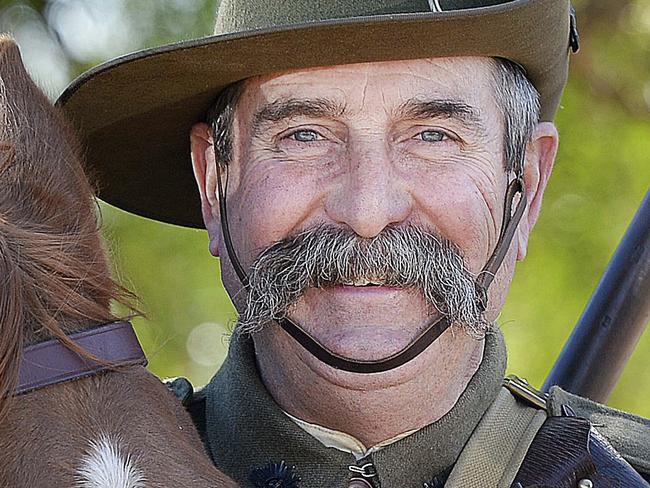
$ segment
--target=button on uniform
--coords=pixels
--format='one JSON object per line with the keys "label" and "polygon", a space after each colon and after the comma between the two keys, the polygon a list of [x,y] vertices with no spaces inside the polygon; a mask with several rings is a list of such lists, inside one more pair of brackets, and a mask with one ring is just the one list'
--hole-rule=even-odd
{"label": "button on uniform", "polygon": [[368,462],[360,466],[356,465],[347,466],[350,472],[355,473],[348,483],[348,488],[373,488],[373,484],[369,480],[377,475],[376,469],[372,463],[373,462]]}

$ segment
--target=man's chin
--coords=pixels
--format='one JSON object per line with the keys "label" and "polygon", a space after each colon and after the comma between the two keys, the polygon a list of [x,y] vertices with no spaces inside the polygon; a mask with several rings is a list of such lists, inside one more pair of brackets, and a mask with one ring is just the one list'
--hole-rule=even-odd
{"label": "man's chin", "polygon": [[[418,356],[404,365],[385,372],[368,374],[354,373],[336,369],[321,361],[306,350],[276,324],[265,327],[259,334],[254,335],[258,356],[262,356],[270,364],[281,364],[285,374],[302,371],[298,376],[305,377],[306,369],[331,384],[350,390],[366,391],[389,388],[413,380],[427,371],[435,370],[444,366],[445,351],[453,348],[450,343],[454,336],[450,329]],[[408,347],[422,332],[431,321],[425,321],[424,325],[408,327],[402,320],[400,326],[381,324],[347,324],[345,328],[317,330],[298,321],[298,323],[320,343],[332,352],[353,360],[382,360]]]}
{"label": "man's chin", "polygon": [[425,327],[417,326],[412,327],[381,324],[348,324],[324,331],[309,331],[320,344],[335,354],[354,360],[372,361],[381,360],[398,353],[409,346],[419,335]]}
{"label": "man's chin", "polygon": [[337,286],[325,289],[309,289],[295,306],[290,311],[289,316],[300,326],[321,344],[335,354],[354,360],[379,360],[392,356],[409,346],[428,326],[437,317],[430,315],[431,311],[420,293],[409,289],[380,286],[355,287],[351,286]]}
{"label": "man's chin", "polygon": [[[381,360],[401,351],[412,343],[419,336],[420,331],[397,330],[379,326],[348,326],[345,330],[319,335],[316,339],[325,347],[335,354],[354,360]],[[409,381],[421,374],[430,364],[437,348],[435,343],[423,353],[414,359],[399,367],[382,373],[363,374],[338,370],[319,360],[296,344],[296,352],[305,366],[330,383],[335,384],[346,389],[364,391],[389,388]]]}

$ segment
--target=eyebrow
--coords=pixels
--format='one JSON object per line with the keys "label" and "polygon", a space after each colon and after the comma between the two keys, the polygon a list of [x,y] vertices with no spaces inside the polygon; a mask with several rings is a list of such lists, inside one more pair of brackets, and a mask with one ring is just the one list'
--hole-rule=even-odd
{"label": "eyebrow", "polygon": [[478,112],[475,108],[459,100],[447,99],[433,99],[429,100],[421,99],[410,99],[399,107],[395,114],[397,118],[413,118],[418,119],[441,118],[447,118],[456,119],[468,128],[477,128],[484,131],[482,122]]}
{"label": "eyebrow", "polygon": [[[340,117],[345,113],[346,109],[345,105],[330,99],[322,98],[307,99],[289,98],[280,98],[264,105],[254,114],[252,123],[253,133],[258,133],[265,124],[301,116],[312,117]],[[449,118],[456,119],[468,128],[484,131],[482,121],[475,108],[461,101],[452,99],[433,99],[429,100],[416,98],[406,101],[395,112],[395,118],[414,118],[419,119],[442,118]]]}
{"label": "eyebrow", "polygon": [[323,98],[307,99],[287,98],[273,101],[262,106],[255,114],[252,122],[253,132],[257,133],[264,124],[271,122],[276,122],[291,118],[302,116],[313,117],[340,117],[345,111],[345,106],[332,100]]}

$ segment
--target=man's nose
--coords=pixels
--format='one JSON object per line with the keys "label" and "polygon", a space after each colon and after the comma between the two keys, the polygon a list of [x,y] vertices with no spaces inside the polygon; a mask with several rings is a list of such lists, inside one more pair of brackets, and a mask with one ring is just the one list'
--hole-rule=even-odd
{"label": "man's nose", "polygon": [[338,223],[347,225],[360,237],[371,238],[376,236],[389,225],[404,222],[409,216],[412,210],[412,198],[405,183],[396,170],[387,148],[352,148],[348,153],[347,171],[339,180],[326,199],[326,210],[330,218]]}

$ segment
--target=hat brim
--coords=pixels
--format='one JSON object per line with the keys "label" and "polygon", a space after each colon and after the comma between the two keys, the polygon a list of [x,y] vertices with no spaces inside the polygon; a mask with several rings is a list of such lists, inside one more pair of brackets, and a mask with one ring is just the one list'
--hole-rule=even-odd
{"label": "hat brim", "polygon": [[438,13],[388,15],[327,21],[235,34],[208,37],[145,50],[117,58],[91,69],[72,82],[57,101],[78,131],[91,173],[98,181],[101,199],[124,210],[164,222],[190,227],[203,227],[199,198],[190,163],[189,133],[193,124],[205,119],[205,113],[219,92],[230,83],[254,76],[295,69],[367,62],[455,56],[485,56],[506,58],[521,64],[541,95],[541,120],[553,120],[566,79],[568,67],[569,5],[566,0],[516,0],[495,6]]}

